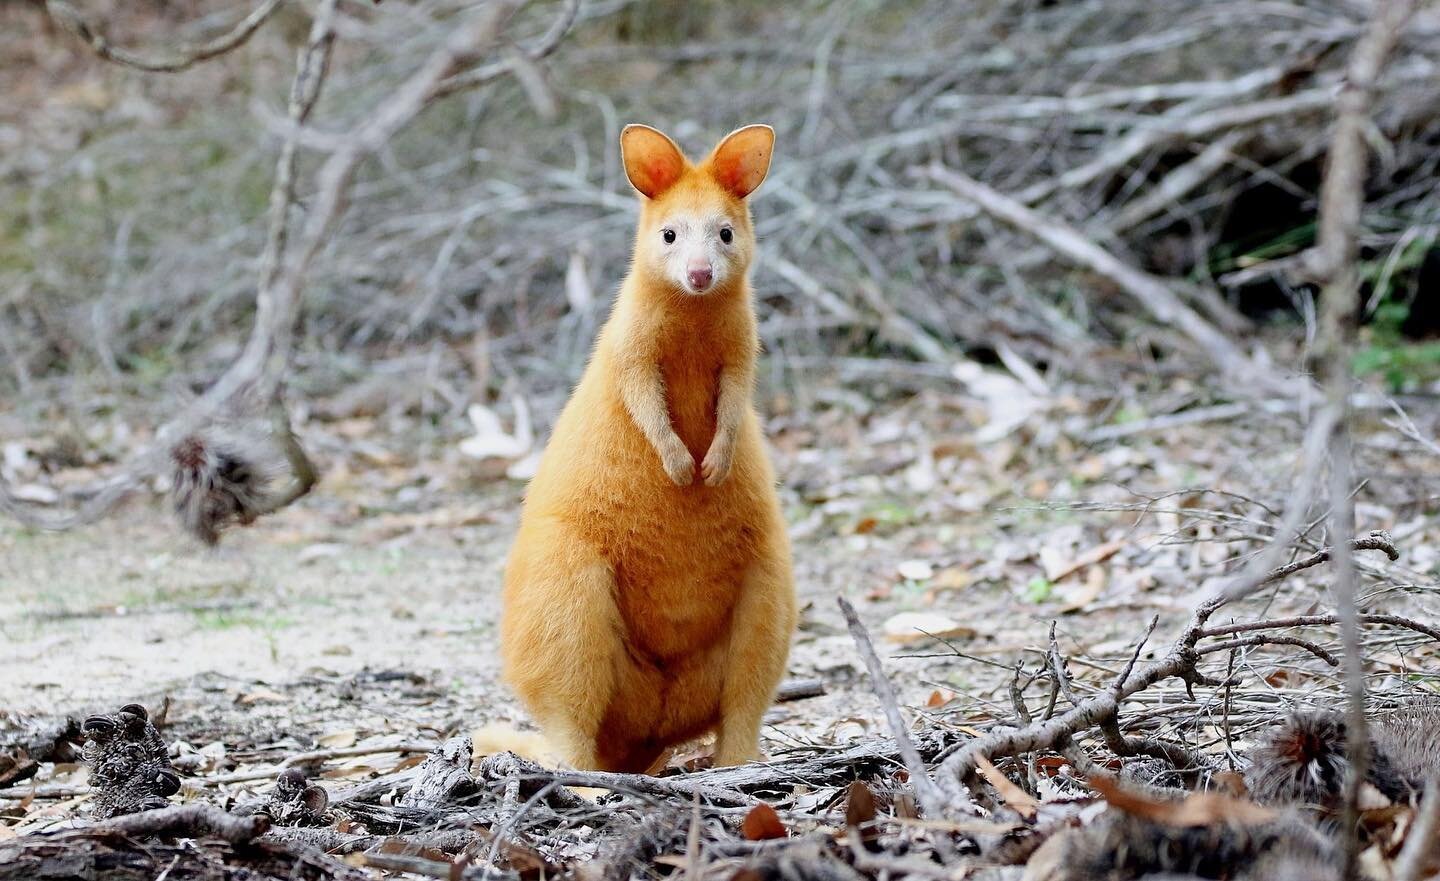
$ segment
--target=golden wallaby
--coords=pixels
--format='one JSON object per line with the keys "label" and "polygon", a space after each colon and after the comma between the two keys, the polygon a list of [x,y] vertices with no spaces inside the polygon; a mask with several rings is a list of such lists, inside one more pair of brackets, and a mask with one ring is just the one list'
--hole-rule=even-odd
{"label": "golden wallaby", "polygon": [[621,134],[623,165],[642,202],[632,264],[584,374],[560,417],[527,493],[521,523],[506,569],[501,637],[506,679],[521,697],[558,755],[577,768],[643,772],[670,746],[715,730],[717,765],[756,760],[761,721],[785,668],[796,612],[789,543],[752,395],[759,338],[748,273],[756,244],[747,200],[768,174],[775,134],[769,126],[749,125],[725,137],[703,163],[691,163],[671,139],[652,128],[631,124]]}

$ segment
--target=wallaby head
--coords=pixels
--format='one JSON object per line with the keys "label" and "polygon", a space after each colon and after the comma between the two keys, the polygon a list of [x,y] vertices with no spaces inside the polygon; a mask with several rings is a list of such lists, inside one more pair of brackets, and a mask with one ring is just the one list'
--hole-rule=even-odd
{"label": "wallaby head", "polygon": [[745,276],[753,256],[755,240],[747,199],[768,175],[775,132],[768,125],[749,125],[726,135],[704,161],[693,164],[670,138],[650,126],[628,125],[621,134],[622,157],[627,176],[641,195],[641,210],[631,270],[682,295],[701,296],[729,292]]}

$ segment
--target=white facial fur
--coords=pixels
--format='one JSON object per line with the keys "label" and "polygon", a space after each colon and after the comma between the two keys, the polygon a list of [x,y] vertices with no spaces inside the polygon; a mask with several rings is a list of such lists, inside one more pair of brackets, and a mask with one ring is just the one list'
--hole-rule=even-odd
{"label": "white facial fur", "polygon": [[[722,214],[703,215],[672,212],[653,230],[656,252],[662,262],[666,278],[678,289],[690,295],[703,295],[722,288],[744,269],[739,264],[742,257],[740,250],[740,233],[730,218]],[[674,242],[666,242],[666,231],[674,232]],[[707,267],[711,276],[707,283],[704,278],[704,271]],[[727,230],[731,241],[723,241]]]}

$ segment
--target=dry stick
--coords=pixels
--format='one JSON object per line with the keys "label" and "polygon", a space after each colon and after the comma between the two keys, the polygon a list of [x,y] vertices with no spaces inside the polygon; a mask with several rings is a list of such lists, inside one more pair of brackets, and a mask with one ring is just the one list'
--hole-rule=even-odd
{"label": "dry stick", "polygon": [[195,64],[215,58],[244,44],[282,4],[285,0],[265,0],[228,32],[197,46],[183,47],[172,55],[163,57],[149,57],[114,46],[72,6],[62,0],[46,0],[45,9],[52,19],[86,43],[101,58],[120,65],[150,72],[172,73],[185,70]]}
{"label": "dry stick", "polygon": [[220,838],[232,844],[247,843],[264,834],[269,829],[269,818],[262,815],[236,816],[210,804],[192,803],[142,812],[105,821],[96,828],[131,836],[172,836],[195,837],[208,835]]}
{"label": "dry stick", "polygon": [[1103,226],[1111,235],[1119,235],[1147,220],[1153,216],[1180,204],[1183,197],[1196,188],[1211,180],[1216,172],[1235,159],[1235,152],[1251,135],[1243,130],[1232,130],[1204,148],[1201,152],[1166,175],[1157,186],[1120,208]]}
{"label": "dry stick", "polygon": [[[1284,578],[1298,571],[1329,561],[1334,553],[1334,548],[1326,546],[1305,558],[1277,568],[1260,581],[1258,586],[1264,586]],[[1388,531],[1374,530],[1361,538],[1350,538],[1344,546],[1350,550],[1379,550],[1384,552],[1391,561],[1398,560],[1399,554]]]}
{"label": "dry stick", "polygon": [[[1123,688],[1126,681],[1133,670],[1145,646],[1159,624],[1159,615],[1153,615],[1144,634],[1137,644],[1121,673],[1117,677],[1111,689],[1117,692]],[[1052,622],[1052,632],[1054,626]]]}
{"label": "dry stick", "polygon": [[[1306,626],[1324,626],[1337,624],[1340,617],[1333,615],[1322,615],[1300,616],[1224,625],[1206,629],[1202,635],[1208,637],[1261,630],[1281,629]],[[1377,624],[1412,630],[1440,642],[1440,629],[1398,615],[1384,614],[1363,614],[1358,617],[1361,624]]]}
{"label": "dry stick", "polygon": [[1052,620],[1049,629],[1046,661],[1054,681],[1068,702],[1074,707],[1078,702],[1064,658],[1059,648],[1056,633],[1056,622]]}
{"label": "dry stick", "polygon": [[1226,651],[1231,651],[1239,648],[1266,645],[1288,645],[1302,648],[1314,655],[1332,667],[1339,666],[1340,662],[1334,655],[1312,642],[1296,637],[1268,635],[1249,637],[1207,646],[1197,651],[1200,656]]}
{"label": "dry stick", "polygon": [[451,853],[462,851],[479,837],[476,832],[466,829],[429,829],[421,831],[395,834],[370,834],[344,833],[332,828],[290,827],[271,827],[263,840],[312,846],[332,855],[345,855],[377,848],[388,843],[403,843],[407,848],[436,850]]}
{"label": "dry stick", "polygon": [[810,679],[789,679],[782,681],[777,689],[774,699],[775,703],[796,701],[826,695],[826,687],[824,681],[820,679],[808,678]]}
{"label": "dry stick", "polygon": [[186,778],[186,782],[191,782],[204,786],[214,786],[276,778],[282,771],[292,767],[310,765],[338,758],[350,758],[393,753],[403,755],[423,754],[431,752],[439,744],[422,742],[408,742],[389,745],[358,746],[326,749],[296,754],[288,757],[278,764],[219,776]]}
{"label": "dry stick", "polygon": [[1200,137],[1209,133],[1263,122],[1274,118],[1324,110],[1331,105],[1331,91],[1327,88],[1316,88],[1283,97],[1259,100],[1251,103],[1219,108],[1178,120],[1162,118],[1154,124],[1134,129],[1091,162],[1067,171],[1054,180],[1043,181],[1026,188],[1017,196],[1022,203],[1034,204],[1058,190],[1078,188],[1124,167],[1150,149],[1175,141]]}
{"label": "dry stick", "polygon": [[837,601],[846,620],[851,636],[862,656],[871,680],[872,689],[881,705],[898,746],[901,758],[911,778],[922,806],[931,819],[939,819],[945,815],[945,801],[939,789],[931,778],[912,740],[898,705],[894,689],[885,675],[868,633],[851,603],[845,597],[838,597]]}
{"label": "dry stick", "polygon": [[[1118,714],[1099,720],[1098,725],[1108,747],[1118,756],[1150,755],[1167,761],[1178,770],[1196,772],[1207,766],[1198,754],[1180,746],[1145,737],[1126,737],[1120,729]],[[1112,692],[1118,696],[1132,672],[1142,651],[1158,625],[1159,615],[1154,615],[1126,664],[1111,686]],[[1052,623],[1051,652],[1058,656],[1058,647],[1053,638],[1054,623]],[[1058,663],[1063,664],[1062,658]]]}
{"label": "dry stick", "polygon": [[[1210,632],[1206,628],[1207,621],[1228,601],[1223,594],[1206,600],[1197,607],[1188,623],[1165,656],[1134,671],[1118,687],[1097,692],[1062,714],[1018,729],[991,733],[973,740],[944,760],[936,774],[939,786],[959,804],[973,805],[965,791],[963,783],[975,769],[978,755],[990,758],[1039,750],[1063,748],[1076,733],[1116,717],[1121,701],[1160,681],[1174,677],[1182,679],[1188,688],[1196,684],[1220,685],[1229,680],[1216,681],[1199,672],[1197,665],[1201,656],[1195,645]],[[1395,550],[1392,546],[1379,548],[1389,554]],[[1324,561],[1317,556],[1308,566]],[[1287,567],[1289,574],[1299,570]]]}
{"label": "dry stick", "polygon": [[1251,413],[1254,409],[1250,403],[1237,402],[1189,409],[1136,421],[1102,426],[1085,432],[1077,438],[1087,444],[1097,444],[1154,431],[1167,431],[1181,426],[1234,419]]}
{"label": "dry stick", "polygon": [[[270,196],[267,238],[261,257],[257,301],[274,285],[289,242],[289,214],[296,201],[296,176],[299,133],[308,121],[317,102],[328,71],[335,38],[333,23],[337,0],[322,0],[313,20],[307,43],[298,60],[288,102],[288,115],[291,127],[283,143]],[[269,500],[259,514],[269,514],[288,506],[307,494],[317,482],[318,475],[293,430],[284,400],[282,383],[278,377],[269,392],[273,432],[280,443],[290,466],[292,481],[286,492]],[[261,313],[257,308],[257,323]]]}
{"label": "dry stick", "polygon": [[1341,825],[1344,847],[1344,878],[1357,877],[1361,844],[1358,831],[1359,800],[1370,757],[1354,555],[1349,541],[1354,532],[1353,472],[1352,449],[1347,420],[1359,293],[1358,250],[1368,155],[1366,133],[1371,124],[1369,114],[1378,79],[1414,9],[1414,0],[1390,0],[1379,4],[1366,31],[1354,47],[1335,109],[1336,119],[1321,188],[1318,239],[1311,267],[1323,285],[1319,329],[1311,360],[1324,389],[1325,409],[1333,414],[1334,426],[1329,435],[1329,527],[1335,550],[1334,592],[1343,646],[1347,702],[1347,757],[1353,772],[1348,776]]}
{"label": "dry stick", "polygon": [[1128,265],[1088,239],[1077,229],[1057,217],[1044,215],[966,175],[935,163],[922,171],[923,175],[948,187],[959,196],[1001,220],[1033,236],[1061,255],[1113,280],[1161,323],[1175,326],[1200,347],[1221,372],[1252,390],[1258,387],[1273,391],[1280,382],[1256,381],[1267,374],[1226,336],[1185,303],[1160,278]]}
{"label": "dry stick", "polygon": [[752,806],[757,800],[740,791],[703,782],[705,774],[658,778],[643,774],[594,771],[577,771],[545,768],[519,759],[524,779],[547,782],[569,787],[592,788],[660,797],[676,797],[690,800],[698,796],[715,805],[742,807]]}
{"label": "dry stick", "polygon": [[522,65],[538,62],[554,52],[574,24],[580,5],[580,0],[566,0],[565,5],[545,33],[533,46],[521,48],[518,55],[447,78],[436,86],[434,97],[439,98],[457,91],[475,87],[515,71]]}

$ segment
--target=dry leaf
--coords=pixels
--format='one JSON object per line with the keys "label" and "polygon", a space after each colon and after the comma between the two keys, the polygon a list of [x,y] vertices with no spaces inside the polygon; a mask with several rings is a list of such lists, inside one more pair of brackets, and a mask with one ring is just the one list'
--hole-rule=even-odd
{"label": "dry leaf", "polygon": [[1079,591],[1071,595],[1070,599],[1061,606],[1058,614],[1068,614],[1085,609],[1098,599],[1104,588],[1106,581],[1106,574],[1104,568],[1098,565],[1092,567],[1088,570],[1084,585]]}
{"label": "dry leaf", "polygon": [[1037,801],[1002,773],[984,756],[977,756],[977,769],[998,792],[1008,806],[1026,820],[1034,819],[1039,805]]}
{"label": "dry leaf", "polygon": [[927,707],[933,709],[941,707],[955,699],[955,695],[950,692],[937,689],[933,691],[927,699],[926,704]]}
{"label": "dry leaf", "polygon": [[957,567],[949,567],[938,571],[928,585],[933,589],[940,590],[958,590],[969,586],[973,579],[967,571]]}
{"label": "dry leaf", "polygon": [[460,443],[459,449],[464,455],[479,459],[497,458],[515,460],[525,457],[532,449],[535,439],[528,405],[523,397],[517,396],[512,399],[515,415],[515,427],[513,433],[505,432],[498,413],[480,404],[473,404],[466,410],[475,434]]}
{"label": "dry leaf", "polygon": [[1049,559],[1042,553],[1046,577],[1052,582],[1060,581],[1084,568],[1098,564],[1113,556],[1126,545],[1125,539],[1116,539],[1098,546],[1068,561]]}
{"label": "dry leaf", "polygon": [[317,739],[317,744],[324,747],[333,748],[346,748],[354,745],[358,739],[356,730],[350,729],[324,735]]}
{"label": "dry leaf", "polygon": [[782,822],[773,807],[763,802],[756,805],[747,813],[742,824],[742,834],[746,840],[755,841],[783,838],[787,837],[787,832]]}
{"label": "dry leaf", "polygon": [[425,754],[412,754],[401,759],[393,766],[392,772],[400,771],[415,767],[423,763],[426,758]]}
{"label": "dry leaf", "polygon": [[501,839],[501,847],[506,861],[512,869],[518,872],[523,881],[531,881],[545,877],[554,877],[560,874],[559,867],[552,864],[539,852],[507,836]]}
{"label": "dry leaf", "polygon": [[242,694],[236,699],[236,703],[242,705],[249,705],[264,702],[283,702],[287,700],[286,696],[272,690],[262,688]]}
{"label": "dry leaf", "polygon": [[895,797],[893,804],[895,816],[904,819],[914,820],[919,818],[918,809],[913,796],[908,793],[901,793]]}
{"label": "dry leaf", "polygon": [[898,574],[907,580],[922,581],[927,580],[933,576],[934,570],[932,564],[924,560],[913,559],[901,562],[897,567]]}
{"label": "dry leaf", "polygon": [[977,632],[973,627],[963,625],[951,618],[932,612],[902,612],[891,617],[883,624],[883,631],[887,639],[897,642],[911,642],[934,638],[974,637]]}
{"label": "dry leaf", "polygon": [[1132,815],[1174,827],[1201,827],[1222,823],[1234,825],[1254,825],[1275,819],[1276,812],[1249,801],[1210,792],[1192,793],[1183,800],[1174,802],[1156,801],[1124,789],[1115,780],[1094,775],[1086,782],[1101,794],[1110,805]]}
{"label": "dry leaf", "polygon": [[851,783],[847,790],[845,817],[846,827],[857,831],[863,842],[869,843],[877,837],[878,832],[874,824],[877,814],[874,794],[866,784],[857,780]]}

